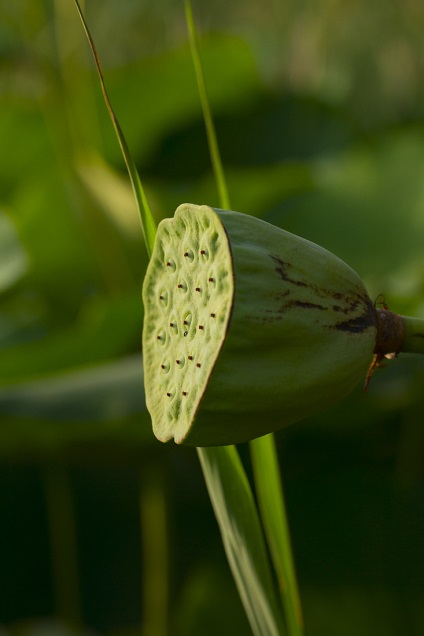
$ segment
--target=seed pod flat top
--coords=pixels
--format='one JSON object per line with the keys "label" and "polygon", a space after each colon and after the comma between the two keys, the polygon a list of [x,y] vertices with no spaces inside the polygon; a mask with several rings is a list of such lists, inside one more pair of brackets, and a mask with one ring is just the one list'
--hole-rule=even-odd
{"label": "seed pod flat top", "polygon": [[352,269],[325,249],[249,215],[186,204],[178,208],[173,219],[165,219],[159,226],[154,250],[146,275],[143,290],[145,313],[143,334],[146,398],[155,434],[159,440],[202,446],[238,443],[268,433],[316,412],[344,396],[364,377],[373,355],[377,329],[377,314],[361,280]]}
{"label": "seed pod flat top", "polygon": [[166,219],[160,224],[156,242],[145,281],[143,293],[146,314],[143,333],[144,366],[148,370],[146,380],[146,399],[153,422],[154,433],[162,442],[174,438],[178,443],[185,438],[194,418],[225,338],[233,303],[234,288],[233,271],[227,235],[217,215],[210,209],[205,207],[194,214],[188,209],[180,208],[173,219]]}

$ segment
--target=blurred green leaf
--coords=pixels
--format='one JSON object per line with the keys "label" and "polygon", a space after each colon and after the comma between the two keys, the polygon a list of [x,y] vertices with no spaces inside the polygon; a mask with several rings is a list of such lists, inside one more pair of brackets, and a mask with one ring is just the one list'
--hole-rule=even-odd
{"label": "blurred green leaf", "polygon": [[37,377],[108,360],[136,351],[141,348],[142,304],[138,292],[112,300],[101,298],[87,303],[75,324],[69,327],[54,330],[28,342],[20,343],[1,351],[0,385],[8,385]]}
{"label": "blurred green leaf", "polygon": [[[402,267],[412,260],[423,262],[424,225],[423,221],[424,193],[422,170],[424,159],[424,135],[422,129],[418,126],[378,135],[372,141],[356,143],[343,152],[335,154],[317,162],[313,166],[315,187],[312,191],[296,196],[281,204],[278,211],[274,210],[268,219],[327,248],[342,258],[362,275],[370,278],[375,283]],[[380,287],[377,293],[384,293],[384,289]]]}
{"label": "blurred green leaf", "polygon": [[7,216],[0,211],[0,293],[4,292],[21,278],[26,271],[28,263],[26,254],[19,242],[16,232],[11,222]]}
{"label": "blurred green leaf", "polygon": [[48,376],[43,379],[15,385],[11,387],[0,389],[0,456],[18,452],[30,454],[44,453],[59,448],[82,448],[87,445],[100,449],[109,447],[112,452],[115,445],[130,449],[153,441],[150,419],[145,407],[141,356],[137,355],[87,369]]}

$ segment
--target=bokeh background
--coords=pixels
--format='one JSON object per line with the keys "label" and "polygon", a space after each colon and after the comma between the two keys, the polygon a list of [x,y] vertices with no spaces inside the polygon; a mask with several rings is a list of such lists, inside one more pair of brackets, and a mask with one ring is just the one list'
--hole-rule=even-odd
{"label": "bokeh background", "polygon": [[[0,635],[91,633],[154,636],[250,634],[226,561],[194,449],[160,445],[152,436],[144,402],[140,337],[142,324],[141,285],[147,261],[135,204],[78,17],[71,0],[0,0],[0,625]],[[372,299],[383,293],[391,310],[424,318],[424,4],[418,0],[324,0],[317,2],[302,0],[193,1],[206,77],[233,206],[317,242],[347,261],[364,279]],[[375,373],[367,396],[361,388],[334,408],[276,434],[308,636],[417,636],[424,633],[424,361],[413,355],[404,355]],[[135,158],[157,219],[169,216],[182,201],[218,205],[188,46],[182,0],[86,0],[84,7],[102,61],[111,98]],[[248,470],[247,448],[240,448]]]}

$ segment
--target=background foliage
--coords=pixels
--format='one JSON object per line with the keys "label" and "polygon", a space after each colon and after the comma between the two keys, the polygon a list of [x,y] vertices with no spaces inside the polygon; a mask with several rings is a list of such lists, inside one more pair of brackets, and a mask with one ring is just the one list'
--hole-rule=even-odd
{"label": "background foliage", "polygon": [[[82,625],[97,632],[119,634],[137,632],[174,635],[250,633],[225,560],[195,452],[161,445],[153,439],[144,405],[140,343],[142,319],[141,283],[147,262],[135,207],[119,150],[103,102],[74,5],[68,0],[0,0],[0,331],[0,618],[6,633],[59,633]],[[202,36],[202,57],[233,206],[322,244],[352,265],[365,280],[372,298],[383,292],[391,310],[424,317],[424,43],[424,7],[418,2],[367,2],[363,0],[210,2],[203,0],[193,5]],[[308,636],[423,634],[424,628],[423,363],[418,357],[405,355],[374,375],[368,396],[359,389],[338,406],[277,435]],[[86,14],[102,60],[110,95],[140,170],[157,218],[170,216],[181,201],[218,204],[188,47],[182,2],[176,0],[86,1]]]}

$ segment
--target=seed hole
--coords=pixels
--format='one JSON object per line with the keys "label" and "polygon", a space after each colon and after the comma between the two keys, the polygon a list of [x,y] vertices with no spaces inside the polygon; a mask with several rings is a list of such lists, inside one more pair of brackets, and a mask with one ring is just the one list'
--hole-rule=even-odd
{"label": "seed hole", "polygon": [[165,345],[167,338],[166,332],[162,329],[161,329],[157,332],[156,339],[158,344],[163,346],[164,345]]}
{"label": "seed hole", "polygon": [[171,317],[171,320],[169,324],[170,330],[171,335],[177,335],[178,333],[178,327],[176,319],[173,317]]}
{"label": "seed hole", "polygon": [[189,248],[184,251],[184,257],[188,263],[192,263],[194,259],[194,252],[190,249]]}
{"label": "seed hole", "polygon": [[190,329],[192,322],[192,314],[191,312],[187,312],[183,314],[182,318],[183,318],[184,333],[185,337],[188,333]]}
{"label": "seed hole", "polygon": [[168,373],[170,369],[170,363],[168,359],[164,359],[160,365],[162,373]]}
{"label": "seed hole", "polygon": [[165,290],[164,290],[160,293],[159,298],[160,304],[165,307],[168,305],[168,298],[169,300],[168,292]]}
{"label": "seed hole", "polygon": [[211,271],[209,274],[208,279],[209,286],[213,288],[216,288],[217,283],[217,279],[215,275],[215,272]]}
{"label": "seed hole", "polygon": [[208,251],[207,247],[202,247],[202,248],[200,251],[200,255],[203,262],[205,262],[209,260],[209,249]]}
{"label": "seed hole", "polygon": [[176,264],[175,260],[171,257],[169,257],[166,261],[166,267],[168,271],[172,272],[172,273],[176,271]]}

